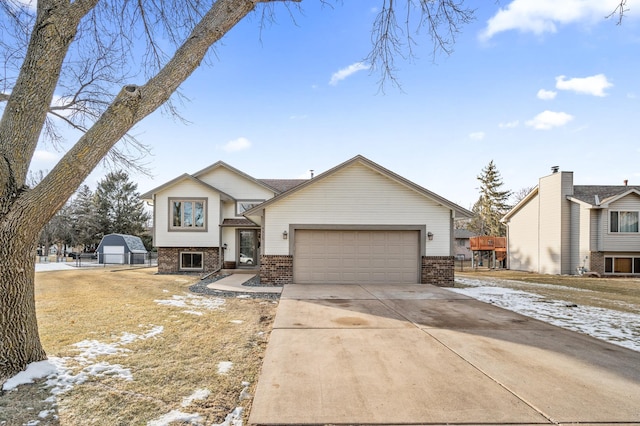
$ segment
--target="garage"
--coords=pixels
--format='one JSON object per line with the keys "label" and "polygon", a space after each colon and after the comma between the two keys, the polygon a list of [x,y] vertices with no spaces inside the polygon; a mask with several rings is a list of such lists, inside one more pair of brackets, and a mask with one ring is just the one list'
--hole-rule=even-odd
{"label": "garage", "polygon": [[399,230],[316,230],[302,229],[295,232],[293,267],[293,282],[298,284],[315,283],[350,284],[379,283],[419,283],[420,255],[420,232]]}
{"label": "garage", "polygon": [[98,262],[102,264],[145,264],[148,253],[141,238],[137,236],[122,234],[108,234],[103,237],[96,251],[98,258]]}
{"label": "garage", "polygon": [[103,246],[103,257],[100,263],[109,264],[125,264],[125,247],[116,245],[117,246]]}

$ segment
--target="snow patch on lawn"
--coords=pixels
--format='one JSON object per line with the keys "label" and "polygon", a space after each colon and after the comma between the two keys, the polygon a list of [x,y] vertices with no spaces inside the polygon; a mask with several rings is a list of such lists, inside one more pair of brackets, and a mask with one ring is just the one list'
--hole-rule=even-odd
{"label": "snow patch on lawn", "polygon": [[[130,350],[120,347],[138,340],[153,338],[163,332],[163,326],[151,326],[147,332],[140,334],[124,333],[118,341],[111,343],[107,343],[94,340],[84,340],[73,345],[81,351],[77,356],[60,358],[51,356],[48,360],[28,364],[26,370],[7,380],[3,385],[3,391],[10,391],[22,384],[32,383],[36,380],[46,378],[46,386],[50,388],[51,397],[46,400],[54,404],[56,395],[69,391],[75,386],[83,383],[91,377],[102,377],[107,376],[116,377],[126,380],[133,380],[133,376],[130,370],[119,364],[111,364],[105,361],[95,362],[97,356],[105,356],[123,353]],[[82,368],[78,373],[74,373],[71,364]]]}
{"label": "snow patch on lawn", "polygon": [[230,371],[233,366],[233,363],[229,361],[223,361],[218,363],[218,374],[226,374]]}
{"label": "snow patch on lawn", "polygon": [[187,407],[193,403],[195,401],[199,401],[204,400],[210,396],[211,392],[207,389],[198,389],[195,391],[189,396],[183,399],[181,405],[183,408]]}
{"label": "snow patch on lawn", "polygon": [[[456,282],[469,287],[465,288],[450,288],[454,292],[472,297],[478,300],[489,303],[569,330],[580,332],[605,341],[634,350],[640,351],[640,314],[631,313],[589,306],[578,306],[569,301],[559,300],[550,300],[542,296],[529,292],[507,288],[500,286],[500,280],[482,280],[463,278],[456,278]],[[587,290],[565,287],[572,291],[591,291]]]}
{"label": "snow patch on lawn", "polygon": [[169,299],[157,299],[153,301],[159,305],[182,308],[185,308],[184,313],[195,315],[201,315],[203,314],[202,310],[216,310],[221,308],[224,304],[226,300],[219,298],[212,298],[204,296],[189,294],[185,293],[184,295],[174,295]]}
{"label": "snow patch on lawn", "polygon": [[35,380],[43,378],[55,373],[57,371],[57,367],[47,360],[35,362],[28,365],[26,370],[19,373],[6,381],[3,385],[2,390],[5,391],[9,391],[15,389],[18,385],[33,383]]}
{"label": "snow patch on lawn", "polygon": [[202,418],[199,414],[185,413],[178,410],[173,410],[168,413],[155,420],[147,422],[147,426],[168,426],[172,422],[180,422],[184,423],[201,424]]}
{"label": "snow patch on lawn", "polygon": [[228,414],[223,422],[218,424],[214,424],[213,426],[242,426],[243,424],[242,418],[242,414],[244,410],[243,407],[237,407],[229,414]]}

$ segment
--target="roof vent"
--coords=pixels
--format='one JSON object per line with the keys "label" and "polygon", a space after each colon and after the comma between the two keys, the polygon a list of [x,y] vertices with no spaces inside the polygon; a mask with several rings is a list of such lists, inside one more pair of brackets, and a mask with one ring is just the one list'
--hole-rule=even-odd
{"label": "roof vent", "polygon": [[551,169],[552,173],[558,173],[559,170],[559,166],[552,166]]}
{"label": "roof vent", "polygon": [[314,171],[312,168],[310,171],[310,178],[313,179],[314,177]]}

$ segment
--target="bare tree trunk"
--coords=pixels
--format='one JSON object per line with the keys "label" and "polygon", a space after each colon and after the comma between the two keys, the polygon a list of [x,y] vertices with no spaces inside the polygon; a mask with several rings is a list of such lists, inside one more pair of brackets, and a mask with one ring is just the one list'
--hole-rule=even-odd
{"label": "bare tree trunk", "polygon": [[15,231],[15,223],[3,222],[0,228],[0,257],[2,264],[0,271],[0,384],[17,372],[21,371],[29,363],[43,360],[47,357],[39,339],[37,320],[35,313],[34,282],[34,272],[36,239],[30,238],[21,238],[25,234]]}
{"label": "bare tree trunk", "polygon": [[[3,265],[0,269],[0,384],[32,362],[43,360],[46,356],[39,339],[34,300],[34,252],[40,231],[68,199],[111,148],[138,122],[161,106],[200,64],[210,46],[219,40],[254,8],[256,3],[273,0],[219,0],[214,3],[170,61],[143,86],[126,85],[100,118],[65,155],[48,175],[32,191],[25,187],[26,174],[67,50],[82,16],[96,4],[99,0],[79,0],[72,2],[53,0],[39,0],[38,5],[38,16],[23,68],[0,121],[0,261]],[[65,31],[54,31],[58,26]]]}

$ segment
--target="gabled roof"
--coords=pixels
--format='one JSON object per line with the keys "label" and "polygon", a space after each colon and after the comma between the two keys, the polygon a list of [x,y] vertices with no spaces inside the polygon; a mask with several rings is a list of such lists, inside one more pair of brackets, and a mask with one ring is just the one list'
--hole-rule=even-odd
{"label": "gabled roof", "polygon": [[275,190],[276,194],[282,191],[278,191],[278,189],[267,184],[263,181],[257,179],[233,167],[222,161],[217,161],[217,162],[193,174],[193,177],[198,178],[218,168],[225,168],[230,171],[269,190],[270,192]]}
{"label": "gabled roof", "polygon": [[220,226],[227,227],[258,227],[259,225],[245,218],[234,218],[230,219],[224,219],[223,222]]}
{"label": "gabled roof", "polygon": [[296,187],[297,186],[307,181],[309,179],[259,179],[259,181],[267,185],[271,188],[276,190],[279,193],[285,192]]}
{"label": "gabled roof", "polygon": [[631,186],[619,185],[615,186],[593,185],[575,185],[572,197],[576,199],[598,207],[606,207],[611,203],[631,193],[635,193],[640,195],[640,186]]}
{"label": "gabled roof", "polygon": [[179,183],[185,180],[190,180],[196,183],[219,193],[222,199],[227,200],[234,200],[233,197],[214,187],[200,180],[189,174],[185,173],[175,178],[170,181],[151,190],[139,196],[143,200],[153,200],[153,195],[159,192]]}
{"label": "gabled roof", "polygon": [[457,239],[467,239],[476,236],[476,234],[466,229],[454,229],[454,238]]}
{"label": "gabled roof", "polygon": [[334,174],[339,171],[348,167],[355,163],[359,163],[408,188],[452,210],[461,217],[472,217],[474,214],[470,211],[416,184],[385,168],[361,155],[357,155],[351,159],[319,175],[312,179],[308,180],[289,190],[251,209],[247,210],[244,214],[246,216],[253,216],[259,213],[265,207],[278,202],[280,200],[289,196]]}
{"label": "gabled roof", "polygon": [[536,186],[522,199],[510,210],[500,219],[500,222],[507,222],[511,216],[512,216],[538,194],[539,186]]}

